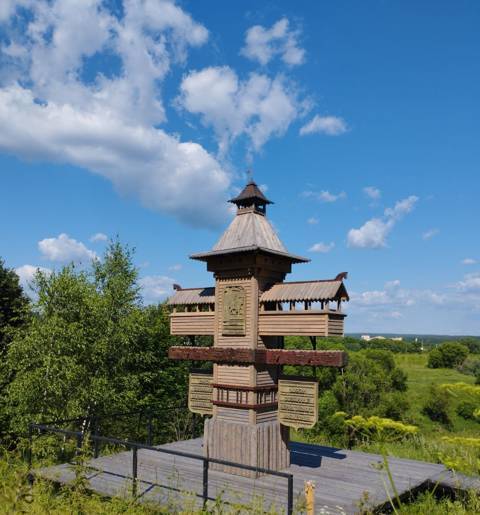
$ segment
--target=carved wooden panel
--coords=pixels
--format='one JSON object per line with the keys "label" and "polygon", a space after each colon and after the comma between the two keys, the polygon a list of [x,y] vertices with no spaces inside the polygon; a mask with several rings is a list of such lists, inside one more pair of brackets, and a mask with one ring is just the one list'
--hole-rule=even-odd
{"label": "carved wooden panel", "polygon": [[222,335],[227,336],[245,336],[246,332],[246,298],[245,289],[241,286],[228,286],[224,288],[223,309]]}
{"label": "carved wooden panel", "polygon": [[302,428],[312,428],[318,420],[318,382],[309,380],[305,378],[293,377],[279,380],[278,387],[278,418],[281,424],[297,429]]}
{"label": "carved wooden panel", "polygon": [[191,373],[189,379],[189,388],[188,405],[190,412],[197,413],[204,415],[212,415],[213,411],[213,374],[197,373]]}

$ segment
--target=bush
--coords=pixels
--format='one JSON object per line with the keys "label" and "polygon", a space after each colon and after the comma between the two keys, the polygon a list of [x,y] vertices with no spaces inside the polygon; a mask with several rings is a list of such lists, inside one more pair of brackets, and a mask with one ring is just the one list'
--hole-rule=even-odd
{"label": "bush", "polygon": [[384,417],[398,421],[402,421],[405,417],[405,413],[409,410],[409,402],[405,395],[397,391],[386,394],[382,399],[376,411],[376,412],[380,417]]}
{"label": "bush", "polygon": [[468,347],[457,342],[444,342],[429,353],[428,368],[453,368],[462,364],[467,357],[469,352]]}
{"label": "bush", "polygon": [[476,403],[466,400],[468,401],[461,401],[458,405],[456,411],[458,415],[465,419],[470,420],[474,420],[475,418],[474,413],[475,411],[478,407]]}
{"label": "bush", "polygon": [[390,373],[395,368],[395,364],[392,352],[387,350],[375,349],[367,349],[364,354],[367,358],[375,361],[381,365],[385,372]]}
{"label": "bush", "polygon": [[[406,377],[404,373],[395,367],[391,368],[391,352],[375,350],[365,352],[350,354],[349,364],[342,375],[338,375],[332,387],[332,391],[335,396],[342,411],[367,416],[381,412],[380,406],[384,398],[395,391],[406,389]],[[384,402],[388,404],[389,400]]]}
{"label": "bush", "polygon": [[462,373],[475,376],[475,377],[480,376],[480,357],[470,356],[464,360],[464,362],[457,366],[457,370]]}
{"label": "bush", "polygon": [[439,368],[443,367],[443,356],[439,349],[435,348],[429,352],[427,366],[430,368]]}
{"label": "bush", "polygon": [[447,427],[451,427],[452,424],[451,419],[451,410],[449,394],[445,389],[442,389],[437,386],[432,384],[430,390],[429,396],[423,408],[423,413],[433,421],[439,422]]}

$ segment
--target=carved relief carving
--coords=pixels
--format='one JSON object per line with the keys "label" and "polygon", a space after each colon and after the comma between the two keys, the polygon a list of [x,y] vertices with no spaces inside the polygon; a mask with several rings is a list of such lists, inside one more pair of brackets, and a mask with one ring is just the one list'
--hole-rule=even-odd
{"label": "carved relief carving", "polygon": [[246,298],[245,289],[241,286],[228,286],[224,288],[223,299],[223,310],[222,335],[227,336],[245,336],[246,332]]}

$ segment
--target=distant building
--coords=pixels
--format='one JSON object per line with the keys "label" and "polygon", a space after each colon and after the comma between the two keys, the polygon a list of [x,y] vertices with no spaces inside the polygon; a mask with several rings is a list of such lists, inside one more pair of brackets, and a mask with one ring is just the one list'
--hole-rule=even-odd
{"label": "distant building", "polygon": [[361,339],[365,341],[378,340],[383,340],[388,339],[394,341],[403,341],[403,337],[394,337],[388,338],[384,336],[380,335],[375,336],[365,335],[361,335]]}

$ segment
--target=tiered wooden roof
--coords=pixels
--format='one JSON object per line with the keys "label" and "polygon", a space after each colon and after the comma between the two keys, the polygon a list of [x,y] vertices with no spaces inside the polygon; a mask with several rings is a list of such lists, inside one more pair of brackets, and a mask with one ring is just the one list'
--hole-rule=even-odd
{"label": "tiered wooden roof", "polygon": [[[315,281],[287,282],[275,284],[261,295],[260,302],[300,302],[304,301],[315,302],[340,300],[349,300],[348,294],[342,280],[319,280]],[[182,305],[215,304],[215,287],[202,288],[180,289],[168,300],[168,305]]]}
{"label": "tiered wooden roof", "polygon": [[318,280],[314,281],[286,282],[275,284],[268,290],[263,293],[260,298],[260,302],[295,302],[308,301],[312,302],[336,300],[340,299],[345,300],[349,300],[349,296],[342,280]]}
{"label": "tiered wooden roof", "polygon": [[259,211],[256,205],[272,204],[261,192],[255,183],[250,182],[240,194],[231,201],[239,207],[237,214],[211,251],[190,255],[191,259],[206,261],[212,257],[227,254],[233,254],[243,252],[260,252],[284,257],[293,263],[302,263],[310,261],[308,259],[289,253],[265,215],[264,211]]}
{"label": "tiered wooden roof", "polygon": [[187,305],[210,304],[215,304],[215,287],[207,287],[205,288],[198,288],[178,289],[174,295],[168,299],[167,304],[170,305]]}

